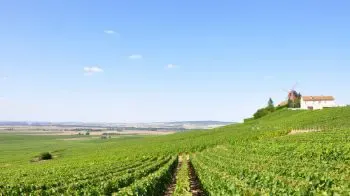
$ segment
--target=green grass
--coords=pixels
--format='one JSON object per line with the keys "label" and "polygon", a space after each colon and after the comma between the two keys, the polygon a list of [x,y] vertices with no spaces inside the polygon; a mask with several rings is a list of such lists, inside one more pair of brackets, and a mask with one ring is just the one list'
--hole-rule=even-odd
{"label": "green grass", "polygon": [[[160,196],[167,184],[160,181],[168,178],[174,164],[174,158],[180,153],[187,153],[191,155],[191,159],[206,192],[213,195],[242,194],[254,194],[258,193],[275,194],[343,194],[350,191],[350,138],[350,107],[344,107],[313,111],[302,111],[280,110],[260,119],[210,130],[193,131],[163,136],[137,137],[124,137],[107,140],[96,139],[82,140],[63,140],[73,136],[41,136],[35,135],[29,136],[6,134],[0,134],[0,195],[17,195],[25,193],[32,193],[37,195],[52,194],[85,194],[89,193],[102,194],[112,194],[122,190],[132,195],[138,190]],[[52,160],[34,162],[30,160],[44,152],[49,152],[54,156]],[[322,132],[287,135],[289,131],[295,129],[316,129]]]}
{"label": "green grass", "polygon": [[193,194],[190,192],[190,188],[189,173],[188,164],[185,156],[180,157],[183,159],[182,162],[181,166],[177,174],[176,181],[176,185],[175,190],[173,195],[176,196],[189,196]]}

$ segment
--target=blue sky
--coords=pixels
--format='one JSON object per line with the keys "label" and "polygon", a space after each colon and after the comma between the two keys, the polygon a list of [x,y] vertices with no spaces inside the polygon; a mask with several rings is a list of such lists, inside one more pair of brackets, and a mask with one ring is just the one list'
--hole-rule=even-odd
{"label": "blue sky", "polygon": [[149,1],[95,1],[69,0],[53,1],[35,0],[31,1],[7,0],[0,0],[0,120],[84,121],[89,122],[138,122],[188,120],[214,120],[239,121],[251,115],[257,108],[265,105],[270,96],[278,103],[286,97],[286,93],[281,89],[289,89],[298,81],[297,90],[304,95],[334,95],[338,103],[345,104],[350,102],[350,95],[347,91],[350,80],[348,76],[350,72],[350,11],[350,1],[289,0],[283,1],[248,1],[188,1],[184,0],[168,1],[153,0]]}

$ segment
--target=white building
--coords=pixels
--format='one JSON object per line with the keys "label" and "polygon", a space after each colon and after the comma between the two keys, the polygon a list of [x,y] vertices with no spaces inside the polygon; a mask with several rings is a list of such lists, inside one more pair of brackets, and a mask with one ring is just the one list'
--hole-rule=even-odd
{"label": "white building", "polygon": [[311,110],[316,109],[320,109],[332,107],[336,107],[335,100],[336,99],[332,96],[303,96],[301,99],[301,109],[307,109]]}

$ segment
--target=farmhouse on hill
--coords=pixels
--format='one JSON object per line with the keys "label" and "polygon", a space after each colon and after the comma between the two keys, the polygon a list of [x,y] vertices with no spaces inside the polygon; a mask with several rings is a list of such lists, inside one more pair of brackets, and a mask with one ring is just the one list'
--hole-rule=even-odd
{"label": "farmhouse on hill", "polygon": [[302,96],[301,99],[300,103],[301,109],[307,109],[311,110],[316,109],[320,109],[332,107],[336,107],[335,100],[336,99],[332,96]]}

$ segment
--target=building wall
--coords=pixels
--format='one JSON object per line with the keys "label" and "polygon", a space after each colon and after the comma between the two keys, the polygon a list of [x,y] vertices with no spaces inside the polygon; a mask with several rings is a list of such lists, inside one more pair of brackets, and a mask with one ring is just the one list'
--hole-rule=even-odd
{"label": "building wall", "polygon": [[301,109],[308,109],[309,107],[313,107],[313,109],[323,109],[325,107],[336,107],[335,101],[304,101],[302,98],[301,103]]}

